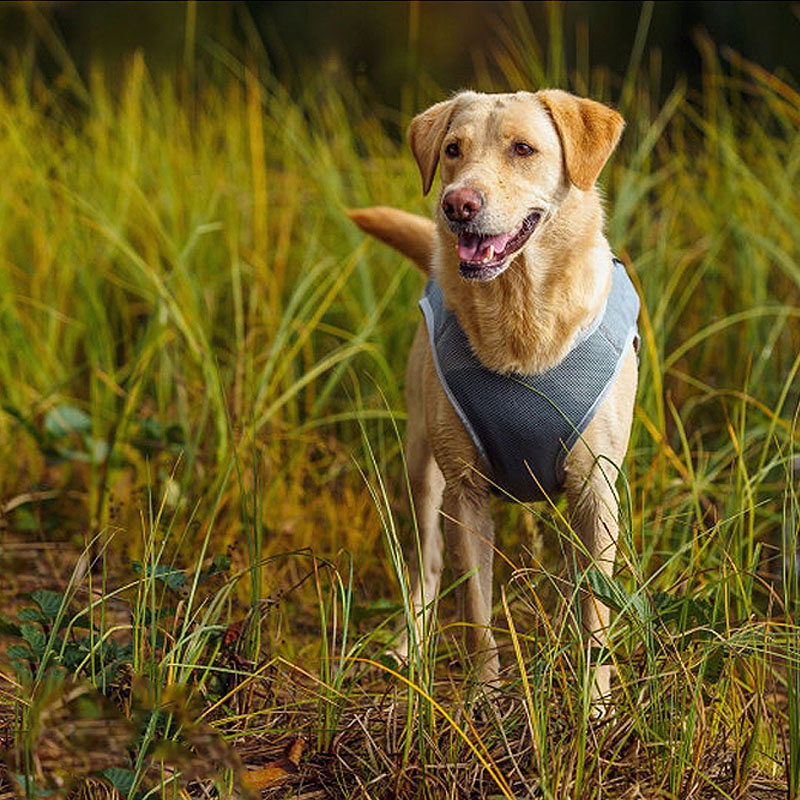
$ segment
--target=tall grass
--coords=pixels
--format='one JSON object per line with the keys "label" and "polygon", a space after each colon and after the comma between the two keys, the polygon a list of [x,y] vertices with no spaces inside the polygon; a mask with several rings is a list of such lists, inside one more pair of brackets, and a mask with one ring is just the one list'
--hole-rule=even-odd
{"label": "tall grass", "polygon": [[[316,753],[301,769],[301,779],[344,795],[610,797],[669,797],[742,797],[747,788],[800,798],[796,474],[800,294],[799,95],[792,84],[698,38],[704,65],[703,87],[660,90],[659,57],[645,47],[650,8],[646,4],[625,77],[589,67],[587,32],[578,30],[578,70],[567,69],[559,6],[553,3],[545,42],[514,3],[485,60],[476,65],[476,86],[498,90],[560,86],[618,105],[628,120],[621,147],[604,174],[609,238],[642,293],[640,388],[625,481],[618,575],[568,574],[558,566],[571,536],[562,508],[498,506],[497,626],[506,690],[492,699],[470,682],[446,584],[439,603],[442,619],[402,668],[388,657],[398,627],[416,637],[401,543],[415,528],[403,505],[401,378],[422,278],[397,256],[361,239],[341,209],[385,201],[427,214],[413,160],[393,132],[409,121],[398,112],[373,107],[334,62],[307,67],[291,92],[276,80],[256,47],[241,60],[208,41],[181,76],[152,74],[143,53],[133,57],[119,86],[110,86],[102,64],[81,77],[62,51],[63,76],[45,81],[29,51],[9,55],[0,81],[0,464],[0,495],[9,541],[71,541],[79,564],[56,612],[7,610],[3,628],[32,652],[3,673],[8,712],[22,724],[13,772],[35,774],[40,720],[52,719],[51,668],[89,682],[116,705],[99,716],[133,724],[134,756],[103,777],[126,796],[179,790],[177,774],[200,781],[202,769],[181,747],[217,754],[216,791],[224,793],[243,769],[269,759],[279,788],[296,779],[279,754],[292,737],[304,735]],[[574,599],[588,590],[615,609],[608,649],[582,652]],[[599,658],[616,665],[615,717],[592,722],[587,689]],[[422,74],[403,93],[421,108],[440,94]],[[89,620],[85,646],[73,622]],[[421,60],[412,34],[409,65]]]}

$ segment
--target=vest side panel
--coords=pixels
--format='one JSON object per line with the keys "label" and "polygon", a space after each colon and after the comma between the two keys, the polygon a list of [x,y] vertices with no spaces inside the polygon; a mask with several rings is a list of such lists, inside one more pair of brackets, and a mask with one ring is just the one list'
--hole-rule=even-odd
{"label": "vest side panel", "polygon": [[[448,399],[476,448],[480,457],[488,468],[491,464],[485,448],[480,438],[474,429],[467,414],[465,413],[451,389],[440,363],[436,340],[437,326],[437,317],[429,296],[429,286],[437,290],[441,296],[441,291],[431,278],[425,288],[425,293],[419,301],[419,305],[423,315],[428,333],[431,354],[440,384]],[[434,302],[438,299],[434,297]]]}
{"label": "vest side panel", "polygon": [[[604,316],[594,336],[601,337],[609,347],[609,358],[613,357],[613,366],[604,385],[600,388],[594,401],[590,404],[565,443],[565,450],[560,454],[559,469],[563,475],[563,460],[596,414],[618,376],[624,362],[628,350],[638,338],[637,320],[640,307],[640,301],[621,261],[614,259],[614,270],[611,290],[607,302]],[[593,363],[594,355],[586,354],[583,358],[588,365]]]}

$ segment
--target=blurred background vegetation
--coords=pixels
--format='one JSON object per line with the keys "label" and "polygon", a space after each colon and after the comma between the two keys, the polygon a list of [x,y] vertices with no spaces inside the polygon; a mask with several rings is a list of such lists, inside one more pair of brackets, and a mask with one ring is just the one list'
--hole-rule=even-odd
{"label": "blurred background vegetation", "polygon": [[[445,93],[472,85],[476,73],[488,69],[498,78],[499,72],[488,57],[503,27],[511,30],[525,16],[546,51],[548,42],[547,32],[554,10],[547,2],[372,2],[291,1],[234,3],[213,1],[199,3],[161,2],[58,2],[36,3],[62,41],[79,71],[85,75],[92,60],[101,61],[108,72],[120,74],[135,48],[145,51],[149,69],[171,71],[185,61],[187,47],[204,49],[210,42],[242,55],[257,34],[278,77],[289,86],[314,64],[337,63],[388,107],[400,108],[408,86],[425,77]],[[645,49],[659,52],[661,89],[668,92],[678,76],[685,76],[694,88],[700,85],[703,63],[694,37],[703,33],[720,48],[728,47],[767,70],[798,77],[800,70],[798,4],[791,2],[666,0],[653,4]],[[565,33],[561,53],[543,53],[553,65],[562,61],[569,72],[579,67],[579,56],[592,67],[603,66],[618,77],[628,69],[642,9],[642,2],[591,2],[575,0],[557,8]],[[0,3],[1,58],[17,47],[34,46],[43,68],[58,69],[47,40],[22,3]]]}

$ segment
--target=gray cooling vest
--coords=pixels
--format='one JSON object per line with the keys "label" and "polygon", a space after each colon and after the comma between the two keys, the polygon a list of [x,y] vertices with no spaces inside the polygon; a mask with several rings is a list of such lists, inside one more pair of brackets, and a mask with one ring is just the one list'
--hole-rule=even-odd
{"label": "gray cooling vest", "polygon": [[[590,328],[583,332],[563,360],[544,373],[500,375],[484,367],[475,355],[454,313],[445,307],[442,291],[432,276],[427,283],[420,304],[428,330],[433,358],[441,384],[487,467],[487,476],[498,489],[521,501],[540,500],[558,493],[564,484],[564,458],[592,419],[621,368],[626,351],[638,338],[637,322],[639,299],[622,263],[614,258],[612,286],[604,308]],[[541,489],[530,473],[536,476]]]}

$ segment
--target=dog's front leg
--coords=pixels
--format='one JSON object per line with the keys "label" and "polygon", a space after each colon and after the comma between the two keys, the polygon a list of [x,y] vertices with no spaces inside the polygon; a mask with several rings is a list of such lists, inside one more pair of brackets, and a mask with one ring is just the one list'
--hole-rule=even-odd
{"label": "dog's front leg", "polygon": [[[579,560],[584,568],[591,567],[598,569],[610,578],[613,573],[618,537],[618,497],[615,487],[618,471],[627,451],[637,382],[637,362],[635,350],[631,347],[618,377],[594,418],[566,459],[566,492],[571,514],[571,522],[583,545]],[[589,592],[583,591],[581,606],[581,621],[589,645],[605,645],[609,618],[609,609]],[[595,701],[608,702],[612,667],[607,661],[596,668],[592,694]]]}
{"label": "dog's front leg", "polygon": [[[583,545],[578,559],[583,573],[588,567],[597,569],[610,578],[613,573],[617,543],[618,525],[617,521],[618,505],[613,483],[616,478],[616,469],[607,464],[604,470],[599,464],[594,466],[588,478],[577,478],[567,481],[567,496],[571,511],[571,522]],[[589,591],[583,591],[581,595],[581,623],[587,645],[596,647],[605,645],[610,610]],[[596,667],[592,689],[593,701],[606,701],[610,693],[611,665],[606,662]]]}
{"label": "dog's front leg", "polygon": [[460,583],[457,589],[461,619],[465,622],[465,634],[467,650],[481,682],[485,684],[496,684],[499,672],[499,659],[491,627],[492,597],[492,570],[494,546],[494,527],[489,511],[489,499],[487,487],[476,486],[470,481],[451,481],[446,484],[444,494],[445,535],[447,548],[452,566],[454,580]]}

